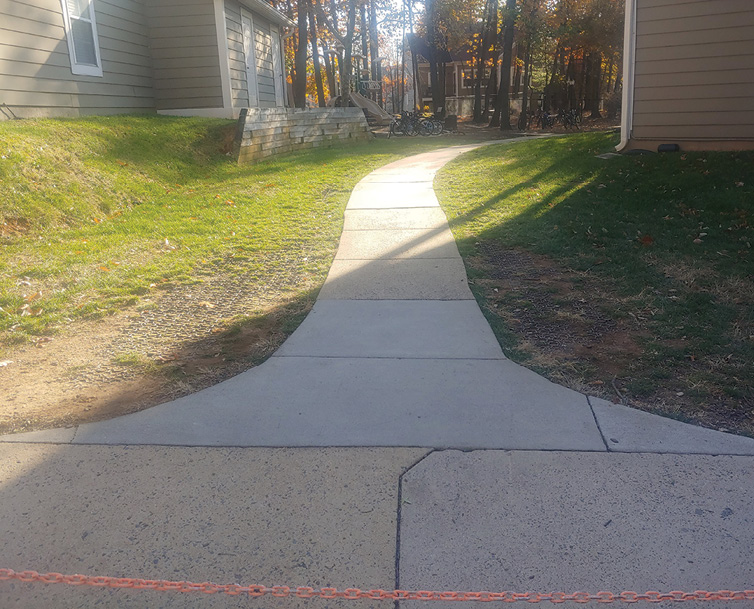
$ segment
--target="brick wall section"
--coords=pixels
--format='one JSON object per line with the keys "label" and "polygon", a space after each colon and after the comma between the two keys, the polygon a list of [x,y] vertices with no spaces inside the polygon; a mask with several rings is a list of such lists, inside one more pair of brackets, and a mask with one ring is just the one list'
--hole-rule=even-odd
{"label": "brick wall section", "polygon": [[238,158],[239,163],[246,163],[280,154],[301,150],[333,145],[339,143],[363,141],[372,137],[362,110],[358,108],[320,108],[312,109],[270,108],[252,108],[240,116],[237,134]]}

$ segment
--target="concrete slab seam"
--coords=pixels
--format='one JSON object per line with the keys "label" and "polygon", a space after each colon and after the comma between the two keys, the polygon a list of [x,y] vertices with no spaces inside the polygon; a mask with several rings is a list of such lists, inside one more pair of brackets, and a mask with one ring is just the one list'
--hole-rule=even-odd
{"label": "concrete slab seam", "polygon": [[591,402],[590,396],[586,395],[585,396],[588,404],[593,416],[595,423],[605,446],[606,452],[612,452],[608,444],[597,417],[593,406]]}
{"label": "concrete slab seam", "polygon": [[[435,452],[437,452],[437,449],[430,449],[427,453],[410,465],[405,468],[398,478],[397,503],[396,524],[396,539],[395,562],[395,590],[400,589],[400,557],[401,539],[400,539],[403,498],[402,493],[403,479],[406,474]],[[399,605],[397,600],[395,604],[396,609]]]}

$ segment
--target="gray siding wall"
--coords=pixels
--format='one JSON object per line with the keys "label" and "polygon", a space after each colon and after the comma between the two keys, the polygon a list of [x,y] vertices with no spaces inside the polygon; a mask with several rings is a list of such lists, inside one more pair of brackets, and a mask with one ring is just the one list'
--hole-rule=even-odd
{"label": "gray siding wall", "polygon": [[214,5],[212,0],[148,0],[148,11],[155,80],[155,92],[157,110],[207,108],[219,108],[223,106],[222,86]]}
{"label": "gray siding wall", "polygon": [[634,97],[633,138],[671,142],[689,140],[754,140],[754,0],[638,0],[636,64]]}
{"label": "gray siding wall", "polygon": [[229,64],[232,96],[232,104],[234,108],[249,108],[249,101],[242,26],[241,21],[240,6],[237,0],[226,0],[225,5],[226,29],[228,41]]}
{"label": "gray siding wall", "polygon": [[[94,4],[103,72],[103,77],[72,75],[60,0],[6,0],[0,3],[0,104],[7,104],[15,115],[21,117],[50,116],[71,116],[142,111],[152,111],[154,107],[154,93],[147,24],[142,0],[94,0]],[[0,119],[8,118],[0,112]]]}
{"label": "gray siding wall", "polygon": [[259,99],[259,106],[263,108],[270,107],[275,107],[276,102],[275,97],[273,61],[272,54],[272,44],[270,30],[270,23],[254,14],[255,44]]}
{"label": "gray siding wall", "polygon": [[[249,106],[249,101],[241,18],[241,5],[238,0],[226,0],[225,5],[226,27],[228,43],[231,85],[233,104],[233,108],[244,108]],[[254,34],[253,41],[256,57],[256,66],[259,102],[258,107],[267,108],[272,108],[276,105],[272,51],[271,30],[275,26],[258,14],[244,6],[244,9],[252,15],[254,26]]]}

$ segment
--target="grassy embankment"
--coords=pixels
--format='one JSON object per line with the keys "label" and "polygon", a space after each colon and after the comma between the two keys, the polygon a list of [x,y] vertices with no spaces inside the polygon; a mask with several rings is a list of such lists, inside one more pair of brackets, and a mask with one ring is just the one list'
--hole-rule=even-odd
{"label": "grassy embankment", "polygon": [[754,435],[754,153],[683,153],[598,159],[595,155],[613,150],[618,138],[613,134],[593,133],[486,148],[468,153],[442,171],[435,184],[469,271],[476,296],[509,356],[556,379],[581,389],[688,420]]}
{"label": "grassy embankment", "polygon": [[105,316],[138,304],[143,296],[185,284],[201,283],[209,275],[241,273],[252,282],[257,274],[263,291],[264,279],[279,273],[307,280],[291,284],[289,297],[297,297],[298,284],[321,285],[337,246],[345,203],[354,184],[372,169],[400,157],[447,143],[439,139],[373,141],[367,144],[318,150],[240,167],[227,154],[235,123],[231,121],[158,117],[97,117],[88,119],[0,122],[0,241],[4,253],[0,259],[0,345],[12,345],[59,333],[77,319]]}

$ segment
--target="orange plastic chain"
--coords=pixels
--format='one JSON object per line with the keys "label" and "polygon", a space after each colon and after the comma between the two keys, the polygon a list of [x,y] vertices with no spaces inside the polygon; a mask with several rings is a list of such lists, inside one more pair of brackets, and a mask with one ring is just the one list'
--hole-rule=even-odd
{"label": "orange plastic chain", "polygon": [[194,583],[185,581],[151,580],[102,576],[68,575],[57,573],[42,574],[30,570],[18,572],[0,568],[0,581],[14,580],[24,582],[54,583],[82,586],[199,593],[209,594],[246,595],[253,597],[270,596],[279,597],[314,598],[355,600],[359,599],[388,600],[503,602],[522,602],[535,603],[544,602],[561,603],[570,601],[578,603],[647,602],[655,603],[665,601],[733,601],[754,600],[754,590],[736,591],[727,590],[711,591],[698,590],[693,592],[674,591],[663,593],[655,591],[649,591],[642,594],[629,591],[618,593],[602,591],[596,593],[576,592],[569,594],[561,592],[546,593],[490,592],[486,591],[476,592],[451,591],[363,590],[356,588],[339,589],[327,587],[323,588],[255,585],[245,586],[234,584]]}

